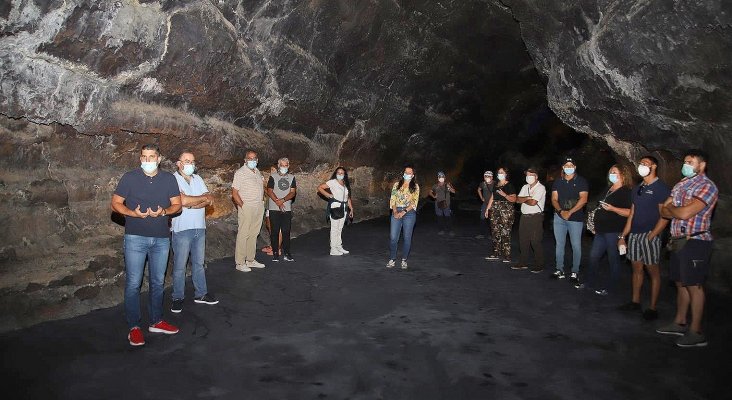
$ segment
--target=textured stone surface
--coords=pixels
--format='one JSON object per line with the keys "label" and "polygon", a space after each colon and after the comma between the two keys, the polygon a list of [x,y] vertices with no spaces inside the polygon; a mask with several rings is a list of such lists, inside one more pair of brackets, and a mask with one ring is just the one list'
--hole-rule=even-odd
{"label": "textured stone surface", "polygon": [[[514,129],[517,116],[545,107],[544,88],[519,35],[519,28],[508,11],[498,3],[478,1],[425,2],[417,1],[207,1],[4,1],[0,13],[0,192],[2,231],[0,250],[2,307],[12,309],[16,301],[31,307],[44,304],[44,319],[79,313],[119,295],[121,229],[107,204],[121,173],[136,166],[139,145],[156,141],[167,158],[174,160],[183,148],[195,151],[200,172],[218,201],[209,211],[208,258],[231,256],[236,225],[228,186],[248,147],[257,150],[264,171],[279,157],[288,155],[297,174],[300,192],[295,205],[294,231],[296,235],[324,225],[324,203],[315,194],[315,187],[328,178],[336,164],[352,167],[357,221],[385,214],[387,187],[407,159],[426,172],[455,164],[455,157],[471,158],[493,139],[493,134]],[[13,319],[4,313],[4,328],[27,324],[34,318]],[[498,141],[485,156],[500,154]],[[96,295],[89,286],[109,288]],[[167,160],[162,166],[171,171],[174,165]],[[476,143],[474,147],[463,146],[467,139]]]}
{"label": "textured stone surface", "polygon": [[[295,210],[295,235],[326,225],[315,189],[339,163],[352,169],[357,220],[384,215],[386,190],[406,160],[417,164],[419,181],[425,185],[436,170],[446,169],[451,178],[466,184],[477,171],[502,163],[517,172],[530,163],[549,164],[577,135],[555,118],[609,146],[580,144],[584,171],[602,171],[614,157],[633,157],[650,149],[662,158],[669,183],[678,178],[679,149],[693,144],[711,149],[717,166],[732,161],[725,146],[729,130],[730,89],[729,62],[719,55],[730,53],[729,5],[720,1],[665,4],[587,1],[577,3],[473,0],[466,1],[226,0],[99,0],[20,0],[0,3],[0,219],[0,309],[12,309],[16,299],[44,318],[60,318],[119,300],[121,228],[109,212],[109,197],[122,173],[138,165],[138,148],[145,142],[160,144],[168,171],[181,149],[193,149],[199,162],[199,171],[218,201],[209,211],[208,258],[231,256],[236,225],[229,196],[231,179],[247,148],[258,150],[265,171],[280,156],[290,157],[301,187]],[[729,172],[714,167],[711,174],[728,194],[732,183]],[[716,218],[729,217],[731,200],[724,200]],[[93,299],[78,301],[94,293],[79,290],[91,285],[103,288]],[[17,327],[32,321],[5,319],[0,327]]]}
{"label": "textured stone surface", "polygon": [[[706,148],[712,155],[710,174],[728,194],[732,185],[732,175],[726,167],[732,160],[732,153],[729,149],[732,101],[732,2],[719,0],[663,2],[645,1],[638,2],[591,0],[570,3],[506,0],[506,4],[520,24],[522,36],[537,68],[547,81],[547,94],[550,107],[569,126],[591,135],[604,138],[620,155],[634,159],[646,150],[669,152],[678,158],[686,147]],[[680,165],[677,160],[673,168],[677,180]]]}

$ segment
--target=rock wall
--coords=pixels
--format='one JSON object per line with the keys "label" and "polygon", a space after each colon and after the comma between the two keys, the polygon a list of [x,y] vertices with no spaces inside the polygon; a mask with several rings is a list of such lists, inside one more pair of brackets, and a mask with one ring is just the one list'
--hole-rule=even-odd
{"label": "rock wall", "polygon": [[[605,141],[619,157],[634,161],[644,154],[652,153],[661,160],[661,177],[671,186],[679,180],[683,150],[700,147],[710,153],[709,175],[720,188],[721,194],[713,222],[713,231],[718,238],[732,237],[732,174],[727,166],[732,162],[730,147],[732,134],[732,45],[732,3],[722,0],[665,2],[584,0],[576,2],[540,2],[521,0],[503,0],[520,25],[523,39],[537,69],[547,81],[547,95],[549,106],[564,123],[577,130]],[[727,290],[732,286],[732,269],[729,264],[728,238],[716,242],[712,284]]]}
{"label": "rock wall", "polygon": [[723,166],[729,163],[730,69],[730,5],[724,1],[638,2],[603,1],[539,2],[520,0],[476,0],[428,2],[411,0],[256,0],[14,0],[0,3],[0,223],[0,331],[44,320],[68,316],[120,302],[122,267],[120,251],[122,229],[109,209],[109,198],[122,172],[137,167],[139,146],[150,141],[161,146],[167,170],[183,148],[195,151],[200,171],[218,201],[208,212],[208,258],[231,256],[236,225],[230,198],[230,180],[248,148],[257,150],[264,170],[282,156],[290,157],[300,185],[295,218],[295,234],[324,226],[322,204],[313,191],[338,164],[348,166],[355,181],[357,220],[385,215],[388,184],[400,175],[404,162],[416,163],[420,183],[426,185],[435,170],[446,169],[451,179],[469,181],[471,175],[502,163],[516,172],[530,163],[552,163],[573,128],[607,144],[615,154],[585,146],[586,172],[613,158],[632,158],[651,150],[663,160],[664,180],[676,181],[681,150],[689,145],[708,149],[713,155],[710,173],[725,193],[715,220],[715,234],[732,236],[729,194],[732,176]]}
{"label": "rock wall", "polygon": [[347,165],[354,180],[356,220],[386,215],[388,183],[401,173],[403,162],[417,163],[420,178],[476,153],[498,133],[514,129],[517,116],[545,107],[544,87],[521,40],[519,30],[509,11],[498,2],[444,1],[262,0],[258,1],[210,0],[16,0],[0,4],[0,220],[5,228],[0,235],[0,331],[47,319],[69,316],[120,302],[123,266],[120,251],[122,230],[109,210],[110,195],[123,172],[139,165],[139,147],[146,142],[158,143],[166,159],[162,167],[171,170],[180,150],[191,149],[196,154],[199,171],[218,200],[208,212],[208,258],[232,256],[236,226],[230,195],[230,183],[248,148],[257,150],[264,171],[281,156],[289,157],[300,186],[294,217],[295,235],[324,226],[323,205],[314,188],[328,177],[336,165]]}

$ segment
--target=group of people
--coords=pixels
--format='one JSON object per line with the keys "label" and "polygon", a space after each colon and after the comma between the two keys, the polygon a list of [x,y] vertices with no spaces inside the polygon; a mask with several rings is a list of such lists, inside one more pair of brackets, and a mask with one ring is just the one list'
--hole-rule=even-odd
{"label": "group of people", "polygon": [[[677,286],[677,311],[673,322],[658,329],[659,333],[680,336],[676,343],[681,347],[706,346],[701,324],[705,298],[703,285],[707,276],[712,247],[711,216],[718,198],[717,186],[706,176],[707,154],[696,149],[685,154],[682,172],[684,178],[670,190],[658,177],[658,160],[651,156],[641,157],[636,168],[643,181],[633,186],[633,174],[629,166],[618,164],[612,166],[607,173],[608,185],[598,206],[586,213],[590,184],[579,174],[573,158],[563,158],[561,176],[552,183],[550,204],[554,211],[552,224],[556,246],[555,271],[549,276],[554,279],[565,279],[565,248],[568,235],[572,250],[572,264],[568,278],[577,289],[590,289],[599,295],[606,295],[616,289],[621,267],[621,255],[627,254],[633,269],[631,301],[619,308],[628,311],[641,311],[640,295],[645,269],[651,278],[651,302],[641,315],[648,320],[658,319],[657,304],[661,282],[660,273],[661,237],[670,221],[671,245],[670,276]],[[112,198],[111,209],[125,217],[124,253],[126,273],[125,290],[125,312],[129,328],[128,339],[132,346],[144,345],[139,299],[146,258],[149,264],[149,332],[176,334],[178,328],[162,319],[164,280],[171,240],[174,256],[172,303],[171,311],[178,314],[183,310],[186,266],[190,257],[195,303],[217,304],[218,300],[207,290],[204,265],[205,241],[205,207],[213,205],[213,199],[201,177],[195,174],[195,155],[187,150],[180,154],[173,174],[158,169],[161,158],[157,145],[146,145],[141,148],[140,167],[126,173],[120,180]],[[499,167],[496,172],[486,171],[477,192],[482,202],[479,238],[485,238],[490,220],[493,252],[485,259],[509,263],[512,269],[542,273],[545,263],[542,242],[547,191],[534,167],[524,170],[525,182],[518,191],[510,180],[507,167]],[[255,259],[257,241],[265,214],[269,217],[272,262],[294,261],[290,246],[293,201],[297,194],[297,184],[287,158],[280,158],[268,180],[258,169],[257,152],[247,151],[244,166],[236,170],[232,184],[232,199],[236,206],[238,221],[235,254],[235,270],[246,272],[266,266]],[[390,197],[390,239],[388,268],[396,267],[399,240],[403,235],[400,268],[407,269],[420,197],[414,166],[406,166],[398,181],[393,184]],[[342,231],[347,219],[354,217],[347,168],[337,167],[329,180],[318,186],[318,193],[328,201],[327,214],[330,224],[330,256],[340,256],[350,253],[343,246]],[[457,191],[440,171],[428,195],[433,198],[439,233],[453,235],[450,198]],[[589,265],[580,281],[581,239],[585,226],[594,233]],[[512,263],[511,238],[515,215],[514,203],[520,204],[519,240],[520,262]],[[602,257],[608,258],[610,279],[600,280],[598,272]]]}
{"label": "group of people", "polygon": [[[149,333],[177,334],[179,329],[163,319],[163,298],[165,275],[172,243],[173,257],[171,313],[182,313],[184,304],[186,268],[190,258],[195,303],[213,305],[219,302],[207,288],[204,264],[206,235],[205,208],[214,204],[214,198],[199,175],[195,174],[196,164],[193,152],[183,151],[176,162],[177,169],[173,174],[158,169],[162,159],[158,145],[143,145],[140,151],[140,167],[126,173],[120,179],[112,197],[111,209],[125,217],[125,229],[123,249],[126,275],[124,300],[130,346],[140,346],[146,344],[141,326],[140,290],[147,260],[149,275]],[[232,200],[236,206],[238,223],[235,252],[235,269],[246,273],[266,266],[255,258],[257,241],[264,218],[269,221],[272,262],[294,261],[290,247],[293,200],[297,194],[296,178],[289,170],[289,159],[281,158],[267,180],[257,168],[258,162],[256,151],[248,151],[245,156],[245,164],[235,172],[232,184]],[[348,254],[342,243],[341,234],[347,217],[354,218],[347,170],[339,166],[328,181],[319,186],[318,191],[327,198],[331,212],[330,254],[336,256]],[[339,219],[335,210],[342,210],[346,213]]]}
{"label": "group of people", "polygon": [[[655,321],[658,317],[657,306],[661,283],[660,264],[663,234],[670,222],[670,277],[677,287],[677,308],[674,321],[657,329],[657,333],[680,336],[676,342],[679,347],[701,347],[707,344],[701,325],[705,298],[703,285],[707,277],[712,248],[711,217],[718,198],[718,188],[706,175],[708,155],[699,149],[685,153],[681,179],[671,190],[658,177],[659,161],[650,154],[639,159],[636,169],[643,181],[634,185],[634,175],[629,164],[614,164],[607,172],[607,184],[596,207],[588,212],[589,182],[577,173],[577,166],[571,157],[563,158],[560,175],[552,184],[549,204],[554,209],[552,225],[555,242],[555,269],[550,278],[559,280],[568,278],[575,288],[592,290],[598,295],[605,296],[616,290],[622,266],[621,256],[625,254],[632,266],[632,281],[631,300],[618,308],[624,311],[641,311],[642,318]],[[511,264],[510,269],[542,273],[545,264],[542,242],[546,187],[540,182],[537,168],[529,167],[524,172],[525,182],[518,191],[509,179],[508,168],[498,167],[495,181],[493,171],[486,171],[477,192],[482,202],[478,239],[485,238],[490,220],[493,253],[484,258]],[[419,188],[415,184],[417,197],[407,198],[406,183],[414,173],[412,168],[406,168],[403,178],[392,190],[391,256],[386,267],[394,267],[396,243],[395,227],[402,227],[405,236],[402,267],[406,268],[415,216],[410,217],[409,223],[397,221],[407,215],[401,208],[417,202]],[[450,224],[439,220],[450,217],[449,203],[439,203],[455,191],[441,172],[429,196],[434,198],[440,233]],[[520,259],[516,264],[511,261],[511,241],[515,212],[514,203],[520,204],[519,241]],[[582,256],[581,241],[585,227],[594,234],[588,265],[580,280],[580,267]],[[647,308],[642,310],[640,295],[646,270],[651,280],[651,298]],[[565,271],[565,251],[567,235],[571,246],[572,260],[570,271]],[[608,258],[609,278],[601,279],[599,270],[602,258]],[[690,313],[691,321],[687,327],[687,317]],[[533,254],[534,264],[528,262]]]}

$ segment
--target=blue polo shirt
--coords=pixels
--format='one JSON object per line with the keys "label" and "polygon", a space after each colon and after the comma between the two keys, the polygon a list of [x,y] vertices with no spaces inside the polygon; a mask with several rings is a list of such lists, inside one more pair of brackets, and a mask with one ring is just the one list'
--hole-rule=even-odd
{"label": "blue polo shirt", "polygon": [[[552,192],[557,192],[559,204],[563,210],[565,205],[572,201],[576,204],[579,199],[579,192],[589,192],[589,186],[587,180],[581,176],[575,174],[575,176],[570,180],[560,178],[554,181],[552,188]],[[570,216],[569,221],[583,222],[585,219],[585,212],[584,207],[577,211]],[[560,212],[554,212],[558,215]]]}
{"label": "blue polo shirt", "polygon": [[656,180],[648,185],[642,183],[634,187],[632,193],[632,202],[634,206],[634,212],[631,227],[631,233],[642,233],[651,232],[660,218],[659,207],[670,195],[670,190],[668,186],[656,177]]}
{"label": "blue polo shirt", "polygon": [[[205,208],[192,209],[184,207],[179,215],[172,219],[172,232],[178,232],[193,229],[205,229]],[[208,193],[207,187],[201,177],[195,174],[191,175],[190,183],[181,175],[177,171],[173,174],[177,182],[180,192],[190,196],[199,196]]]}
{"label": "blue polo shirt", "polygon": [[[151,177],[146,175],[140,167],[124,174],[120,180],[114,193],[124,198],[126,207],[133,210],[139,205],[142,212],[149,208],[156,211],[158,207],[166,208],[171,205],[170,198],[181,195],[175,179],[171,173],[159,170],[155,176]],[[169,237],[169,216],[140,218],[125,216],[125,234],[162,238]]]}

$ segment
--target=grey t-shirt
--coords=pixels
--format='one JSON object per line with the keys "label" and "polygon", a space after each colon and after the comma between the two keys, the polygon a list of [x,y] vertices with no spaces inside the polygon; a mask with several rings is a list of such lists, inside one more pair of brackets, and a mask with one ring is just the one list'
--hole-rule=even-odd
{"label": "grey t-shirt", "polygon": [[486,204],[489,202],[492,196],[493,189],[494,185],[494,181],[493,181],[489,184],[485,182],[485,179],[479,186],[483,196],[484,202]]}
{"label": "grey t-shirt", "polygon": [[[280,199],[284,198],[288,194],[290,193],[291,188],[296,188],[295,176],[289,173],[283,176],[276,172],[270,176],[267,186],[268,188],[273,189],[275,196]],[[267,202],[269,211],[280,211],[279,206],[271,199]],[[291,211],[291,206],[292,200],[284,201],[284,211]]]}
{"label": "grey t-shirt", "polygon": [[435,202],[440,202],[438,201],[446,200],[447,202],[448,208],[450,204],[450,193],[447,186],[447,182],[445,184],[441,186],[438,184],[433,185],[432,190],[435,194],[436,195]]}

